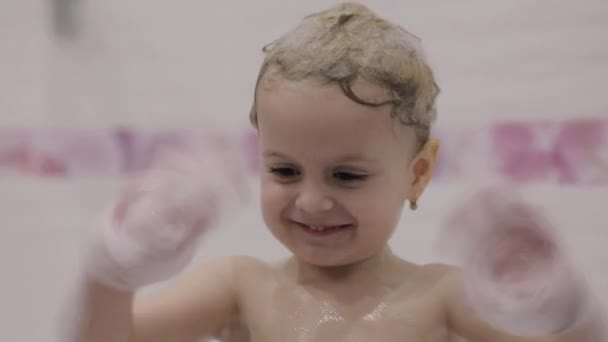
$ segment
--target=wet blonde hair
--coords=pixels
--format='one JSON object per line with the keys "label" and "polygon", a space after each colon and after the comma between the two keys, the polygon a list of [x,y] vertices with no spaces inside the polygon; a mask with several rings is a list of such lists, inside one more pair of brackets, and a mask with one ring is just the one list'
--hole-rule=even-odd
{"label": "wet blonde hair", "polygon": [[[435,82],[433,72],[427,63],[422,50],[420,39],[402,28],[378,16],[364,5],[348,2],[305,17],[300,24],[286,34],[263,49],[265,56],[256,85],[256,92],[263,81],[278,77],[292,81],[311,79],[339,85],[346,96],[362,105],[378,107],[386,105],[392,106],[392,115],[405,125],[414,127],[418,140],[423,143],[428,140],[431,126],[436,118],[435,100],[439,92],[439,88]],[[358,79],[362,79],[385,89],[390,94],[387,100],[380,102],[370,102],[360,98],[353,92],[352,85]],[[257,128],[257,111],[255,98],[250,114],[251,123]]]}

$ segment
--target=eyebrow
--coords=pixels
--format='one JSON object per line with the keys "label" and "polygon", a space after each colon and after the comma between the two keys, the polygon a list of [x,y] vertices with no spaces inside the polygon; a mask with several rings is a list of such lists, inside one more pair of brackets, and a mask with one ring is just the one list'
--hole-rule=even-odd
{"label": "eyebrow", "polygon": [[348,154],[343,156],[339,159],[337,160],[341,163],[356,162],[375,162],[376,160],[375,158],[371,158],[358,153],[356,154]]}
{"label": "eyebrow", "polygon": [[[374,162],[377,160],[374,158],[370,158],[358,153],[352,154],[347,154],[337,159],[338,163],[361,162]],[[264,157],[273,157],[285,159],[292,159],[285,155],[276,151],[265,151],[263,154]]]}
{"label": "eyebrow", "polygon": [[264,157],[272,157],[283,158],[287,158],[287,156],[279,152],[275,151],[265,151],[263,154]]}

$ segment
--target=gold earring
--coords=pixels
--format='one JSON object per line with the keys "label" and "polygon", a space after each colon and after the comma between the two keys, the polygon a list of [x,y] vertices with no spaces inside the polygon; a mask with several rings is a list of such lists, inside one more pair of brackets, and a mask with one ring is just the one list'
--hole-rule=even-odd
{"label": "gold earring", "polygon": [[417,199],[415,199],[410,201],[410,208],[413,212],[414,211],[418,208]]}

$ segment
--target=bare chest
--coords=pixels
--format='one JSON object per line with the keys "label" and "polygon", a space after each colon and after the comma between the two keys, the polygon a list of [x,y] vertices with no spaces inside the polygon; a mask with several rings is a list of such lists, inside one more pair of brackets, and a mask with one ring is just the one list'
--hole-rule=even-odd
{"label": "bare chest", "polygon": [[344,303],[316,298],[308,293],[291,288],[285,291],[280,290],[268,292],[267,295],[256,298],[244,312],[250,341],[279,342],[366,342],[370,341],[397,342],[411,341],[416,342],[448,342],[457,341],[449,336],[441,310],[440,302],[430,294],[408,295],[393,295],[380,298],[373,296],[361,298]]}

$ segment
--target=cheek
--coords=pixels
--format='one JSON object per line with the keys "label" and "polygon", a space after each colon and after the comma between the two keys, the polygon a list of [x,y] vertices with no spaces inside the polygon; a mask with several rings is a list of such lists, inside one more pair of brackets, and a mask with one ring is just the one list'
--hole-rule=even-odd
{"label": "cheek", "polygon": [[350,203],[349,207],[358,218],[362,226],[366,227],[370,230],[392,231],[399,221],[406,199],[405,195],[407,190],[404,181],[398,182],[393,182],[387,181],[384,183],[371,185],[367,191],[361,193],[357,200]]}
{"label": "cheek", "polygon": [[403,207],[403,203],[394,201],[390,203],[387,201],[381,201],[375,202],[369,201],[355,209],[358,217],[359,224],[367,230],[377,232],[388,232],[392,231],[399,221]]}
{"label": "cheek", "polygon": [[289,194],[280,184],[264,179],[261,183],[260,202],[264,220],[270,225],[274,222],[277,222],[280,218],[281,213],[289,201]]}

